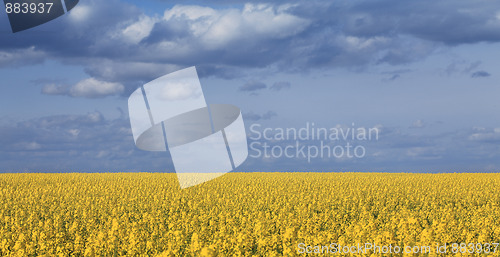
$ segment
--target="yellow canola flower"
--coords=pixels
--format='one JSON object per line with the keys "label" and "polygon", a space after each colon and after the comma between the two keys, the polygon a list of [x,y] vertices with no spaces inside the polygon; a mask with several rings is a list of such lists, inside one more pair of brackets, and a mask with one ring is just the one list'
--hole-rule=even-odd
{"label": "yellow canola flower", "polygon": [[[352,245],[369,242],[377,245],[408,246],[434,246],[446,243],[449,251],[452,244],[473,243],[477,251],[480,245],[500,243],[500,174],[397,174],[375,173],[230,173],[194,187],[180,190],[175,174],[146,173],[79,174],[0,174],[0,256],[299,256],[299,245],[324,246],[333,243],[340,245]],[[500,245],[496,252],[463,255],[500,256]],[[368,253],[365,256],[381,256],[384,254]],[[433,252],[424,256],[443,256]]]}

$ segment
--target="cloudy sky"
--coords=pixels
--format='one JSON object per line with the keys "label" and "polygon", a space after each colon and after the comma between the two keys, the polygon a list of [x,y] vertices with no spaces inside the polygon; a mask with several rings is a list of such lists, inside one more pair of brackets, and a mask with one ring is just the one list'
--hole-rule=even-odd
{"label": "cloudy sky", "polygon": [[[325,158],[251,157],[237,170],[254,171],[372,171],[409,172],[500,171],[500,85],[498,81],[500,62],[500,2],[487,0],[402,1],[398,0],[364,1],[254,1],[208,0],[204,1],[118,0],[80,0],[79,4],[66,15],[38,27],[12,34],[6,13],[0,11],[0,84],[3,91],[0,95],[0,167],[2,172],[38,172],[173,171],[169,155],[136,150],[130,128],[127,106],[128,96],[140,86],[162,75],[196,65],[207,102],[234,104],[241,108],[250,144],[261,147],[263,143],[280,148],[297,144],[289,140],[257,140],[250,127],[257,124],[260,131],[268,127],[274,136],[277,128],[301,128],[314,123],[315,127],[344,129],[351,128],[378,128],[379,139],[369,141],[327,140],[326,144],[363,146],[367,153],[361,158]],[[298,142],[305,146],[319,146],[321,142],[311,139]],[[254,148],[249,154],[257,155]]]}

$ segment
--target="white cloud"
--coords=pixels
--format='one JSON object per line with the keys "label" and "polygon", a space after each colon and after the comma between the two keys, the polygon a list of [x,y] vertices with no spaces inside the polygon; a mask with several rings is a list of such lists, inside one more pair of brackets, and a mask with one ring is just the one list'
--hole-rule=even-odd
{"label": "white cloud", "polygon": [[73,8],[69,13],[69,16],[70,20],[71,20],[78,23],[86,21],[89,16],[91,15],[92,11],[91,7],[87,5],[81,3]]}
{"label": "white cloud", "polygon": [[173,21],[174,19],[186,21],[189,25],[190,32],[194,37],[198,37],[203,45],[208,49],[214,49],[223,47],[234,41],[243,40],[256,41],[265,38],[282,38],[296,34],[304,30],[311,22],[307,20],[285,12],[289,9],[283,6],[279,6],[246,4],[242,10],[236,9],[232,9],[216,10],[208,7],[192,6],[174,6],[171,10],[167,10],[164,14],[164,20],[169,21]]}
{"label": "white cloud", "polygon": [[412,125],[410,128],[423,128],[427,125],[421,120],[416,120]]}
{"label": "white cloud", "polygon": [[100,98],[112,95],[115,95],[123,93],[124,87],[122,84],[102,81],[94,78],[89,78],[79,82],[75,85],[71,87],[65,85],[49,84],[45,85],[41,90],[42,94],[51,95],[64,95],[74,97],[96,98]]}
{"label": "white cloud", "polygon": [[74,97],[98,98],[122,93],[124,90],[124,86],[118,83],[114,83],[102,81],[100,81],[94,78],[89,78],[79,82],[69,90],[69,94]]}
{"label": "white cloud", "polygon": [[212,49],[221,47],[227,44],[231,41],[235,40],[244,36],[244,34],[250,32],[243,29],[243,26],[240,14],[235,10],[231,10],[211,25],[202,37],[202,41],[207,48]]}
{"label": "white cloud", "polygon": [[143,15],[138,21],[126,27],[122,32],[123,35],[128,42],[133,43],[139,43],[141,40],[150,35],[152,29],[153,29],[154,25],[157,21],[157,19],[147,16]]}
{"label": "white cloud", "polygon": [[80,133],[81,131],[78,129],[70,129],[69,128],[68,133],[74,137],[77,137]]}
{"label": "white cloud", "polygon": [[87,114],[87,117],[90,122],[92,122],[96,123],[102,121],[103,117],[101,113],[99,112],[94,112]]}
{"label": "white cloud", "polygon": [[190,5],[177,5],[172,8],[172,9],[164,11],[164,17],[162,17],[166,20],[169,20],[173,18],[186,18],[190,20],[196,20],[201,18],[212,17],[217,16],[217,11],[211,8],[207,7],[198,6]]}
{"label": "white cloud", "polygon": [[476,134],[475,132],[469,136],[469,140],[475,141],[486,142],[496,142],[500,140],[500,128],[495,128],[491,131],[492,130],[487,130],[483,128],[484,129],[475,129]]}
{"label": "white cloud", "polygon": [[304,30],[306,26],[311,22],[307,20],[287,13],[288,8],[282,8],[285,6],[279,6],[276,8],[270,5],[260,5],[246,4],[242,16],[245,24],[256,32],[256,34],[264,35],[279,38],[281,38],[296,34]]}

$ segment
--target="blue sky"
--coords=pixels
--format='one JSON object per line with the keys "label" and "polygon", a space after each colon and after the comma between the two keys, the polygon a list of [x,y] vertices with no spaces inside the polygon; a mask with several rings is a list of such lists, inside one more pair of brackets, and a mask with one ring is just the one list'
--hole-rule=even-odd
{"label": "blue sky", "polygon": [[[310,123],[327,128],[355,127],[378,128],[381,134],[377,141],[351,143],[365,146],[366,154],[363,158],[316,158],[308,162],[303,158],[250,158],[237,170],[260,171],[373,171],[406,172],[500,171],[500,86],[498,82],[500,27],[500,3],[493,1],[403,1],[395,0],[373,1],[186,1],[80,0],[80,4],[68,14],[36,28],[12,34],[5,12],[0,12],[0,84],[2,88],[0,118],[0,167],[3,172],[38,172],[173,171],[170,158],[164,154],[140,151],[134,146],[127,110],[127,96],[141,85],[167,73],[191,66],[197,66],[207,102],[235,104],[242,109],[247,130],[254,124],[270,128],[300,128]],[[269,145],[285,147],[295,142],[273,140]],[[306,140],[300,144],[317,145],[318,141]]]}

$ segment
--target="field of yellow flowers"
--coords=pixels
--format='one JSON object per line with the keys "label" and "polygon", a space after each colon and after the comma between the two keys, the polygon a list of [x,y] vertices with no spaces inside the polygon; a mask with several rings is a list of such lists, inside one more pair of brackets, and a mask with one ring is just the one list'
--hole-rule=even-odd
{"label": "field of yellow flowers", "polygon": [[[500,174],[399,174],[377,173],[231,173],[197,186],[180,190],[175,174],[155,173],[108,173],[104,174],[0,174],[0,255],[23,256],[156,256],[293,256],[298,254],[298,244],[313,245],[328,245],[332,243],[343,245],[370,242],[381,245],[406,246],[479,242],[500,243]],[[500,248],[492,256],[499,256]]]}

